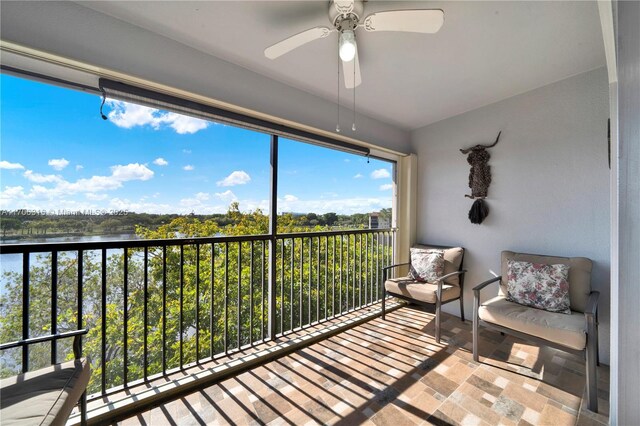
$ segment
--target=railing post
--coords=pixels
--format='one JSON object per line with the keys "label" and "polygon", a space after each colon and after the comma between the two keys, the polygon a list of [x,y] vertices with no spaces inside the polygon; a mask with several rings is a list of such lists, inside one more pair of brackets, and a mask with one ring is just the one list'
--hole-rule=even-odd
{"label": "railing post", "polygon": [[277,239],[277,198],[278,176],[278,135],[271,134],[270,165],[270,197],[269,220],[269,255],[268,302],[268,335],[271,340],[275,340],[276,328],[276,317],[275,313],[276,305],[276,296],[275,292],[276,286],[276,263],[277,259],[276,255]]}
{"label": "railing post", "polygon": [[[30,315],[29,309],[30,305],[29,278],[30,268],[29,264],[30,258],[30,253],[28,252],[23,253],[22,266],[23,273],[22,280],[22,339],[25,340],[29,338],[30,330],[29,331],[30,325],[29,323]],[[29,371],[29,349],[28,345],[22,346],[22,372],[25,373]]]}
{"label": "railing post", "polygon": [[[58,331],[57,319],[58,315],[58,304],[57,306],[58,298],[58,252],[53,250],[52,255],[51,284],[51,334],[55,335]],[[51,363],[52,365],[57,363],[57,342],[55,339],[51,341]]]}

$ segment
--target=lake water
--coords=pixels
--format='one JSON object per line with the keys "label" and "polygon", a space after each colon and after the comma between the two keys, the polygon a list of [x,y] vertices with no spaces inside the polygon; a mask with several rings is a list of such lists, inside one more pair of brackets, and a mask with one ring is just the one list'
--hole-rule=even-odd
{"label": "lake water", "polygon": [[43,243],[66,242],[83,242],[96,241],[100,242],[104,241],[125,240],[139,239],[138,235],[125,233],[127,234],[94,235],[92,236],[78,236],[56,237],[46,237],[44,238],[36,236],[26,239],[2,239],[2,244],[22,244]]}
{"label": "lake water", "polygon": [[[23,244],[46,243],[88,242],[101,242],[140,239],[136,234],[111,234],[109,235],[77,236],[40,238],[36,237],[27,239],[3,239],[1,244]],[[4,292],[6,279],[4,273],[11,272],[17,272],[21,273],[22,269],[22,254],[0,254],[0,292]],[[30,262],[33,266],[38,264],[36,255],[30,256]]]}

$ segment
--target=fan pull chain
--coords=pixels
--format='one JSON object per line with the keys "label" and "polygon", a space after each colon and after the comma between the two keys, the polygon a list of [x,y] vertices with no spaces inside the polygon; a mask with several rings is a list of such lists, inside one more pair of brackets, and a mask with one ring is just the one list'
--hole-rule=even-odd
{"label": "fan pull chain", "polygon": [[356,132],[356,123],[355,125],[356,117],[356,67],[357,53],[355,58],[354,56],[353,62],[354,60],[353,69],[353,114],[352,127],[352,131]]}
{"label": "fan pull chain", "polygon": [[[338,59],[337,63],[338,65],[337,71],[338,69],[337,76],[338,76],[337,81],[337,119],[336,132],[339,133],[340,131],[340,72],[341,60],[338,53]],[[339,47],[339,36],[338,38],[338,47]],[[338,48],[338,52],[339,52],[339,48]]]}

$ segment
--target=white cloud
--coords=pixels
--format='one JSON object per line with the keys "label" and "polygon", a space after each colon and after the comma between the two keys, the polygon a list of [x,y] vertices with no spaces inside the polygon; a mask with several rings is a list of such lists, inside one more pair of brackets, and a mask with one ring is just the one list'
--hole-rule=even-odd
{"label": "white cloud", "polygon": [[[383,208],[387,208],[391,207],[391,196],[385,197],[357,198],[340,198],[326,199],[300,200],[288,202],[286,201],[279,202],[278,207],[279,212],[314,212],[320,214],[331,212],[335,212],[339,214],[348,214],[378,211]],[[247,206],[247,201],[240,201],[241,206]]]}
{"label": "white cloud", "polygon": [[[14,188],[7,188],[0,194],[0,207],[7,209],[21,209],[38,210],[65,209],[70,211],[85,210],[93,210],[105,207],[83,201],[56,198],[51,200],[47,197],[36,197],[34,193],[26,194],[20,189],[19,193],[12,192]],[[9,199],[12,195],[15,199]],[[47,189],[40,186],[38,188]]]}
{"label": "white cloud", "polygon": [[295,196],[290,194],[288,194],[284,196],[284,201],[289,202],[297,201],[299,200],[298,197]]}
{"label": "white cloud", "polygon": [[25,197],[36,199],[54,199],[59,198],[64,195],[73,195],[79,193],[95,193],[103,191],[115,190],[123,186],[124,182],[132,181],[136,180],[145,181],[150,179],[154,176],[154,172],[144,165],[137,163],[132,163],[127,165],[116,165],[111,167],[111,175],[107,176],[93,176],[89,178],[80,179],[74,182],[70,182],[57,175],[44,175],[36,173],[30,170],[24,171],[24,177],[35,183],[43,183],[56,184],[52,187],[47,187],[40,185],[34,185]]}
{"label": "white cloud", "polygon": [[219,199],[228,203],[235,201],[237,201],[237,197],[236,196],[231,190],[229,190],[219,193],[215,193],[215,196]]}
{"label": "white cloud", "polygon": [[223,179],[217,182],[217,186],[221,186],[226,187],[231,186],[242,185],[247,183],[251,181],[251,177],[244,171],[233,171],[230,175]]}
{"label": "white cloud", "polygon": [[99,201],[104,200],[108,198],[108,195],[106,194],[100,194],[90,193],[86,193],[85,196],[88,200],[97,201]]}
{"label": "white cloud", "polygon": [[392,184],[384,184],[379,187],[379,189],[382,191],[390,190],[394,187],[393,186]]}
{"label": "white cloud", "polygon": [[137,163],[132,163],[127,165],[117,165],[111,167],[112,175],[111,177],[121,182],[133,180],[140,180],[145,181],[153,178],[154,172],[144,165]]}
{"label": "white cloud", "polygon": [[200,200],[193,197],[185,198],[180,200],[177,206],[172,207],[171,211],[178,212],[183,214],[187,213],[196,212],[200,214],[221,213],[225,211],[225,210],[223,205],[212,205],[208,203],[204,203]]}
{"label": "white cloud", "polygon": [[23,169],[25,168],[22,164],[18,163],[13,163],[3,160],[1,161],[0,162],[0,169],[9,169],[7,170],[16,169]]}
{"label": "white cloud", "polygon": [[162,214],[175,213],[186,214],[190,213],[193,209],[186,208],[178,210],[174,204],[154,203],[146,202],[142,200],[136,201],[131,201],[127,199],[121,199],[116,197],[111,199],[108,206],[111,209],[128,211],[142,213],[142,212],[156,214]]}
{"label": "white cloud", "polygon": [[25,194],[24,193],[24,188],[21,186],[16,186],[12,187],[5,187],[5,189],[1,192],[0,193],[0,199],[3,200],[11,200],[20,198],[24,198]]}
{"label": "white cloud", "polygon": [[359,173],[358,173],[352,177],[355,179],[359,179],[363,178],[363,175]]}
{"label": "white cloud", "polygon": [[199,119],[174,113],[171,112],[166,114],[162,119],[165,123],[168,123],[171,128],[172,128],[179,134],[192,134],[204,129],[205,129],[209,126],[209,122]]}
{"label": "white cloud", "polygon": [[41,185],[34,185],[31,189],[29,193],[25,197],[30,199],[39,200],[52,200],[56,198],[56,194],[48,188]]}
{"label": "white cloud", "polygon": [[179,207],[191,209],[193,212],[197,207],[199,211],[201,206],[202,208],[202,201],[199,200],[195,198],[189,197],[191,198],[185,198],[181,199],[179,203]]}
{"label": "white cloud", "polygon": [[[144,197],[137,200],[108,196],[104,196],[108,194],[84,193],[85,201],[56,196],[51,198],[51,191],[39,185],[37,189],[25,195],[23,187],[6,187],[0,194],[0,207],[5,208],[86,210],[91,209],[112,209],[162,214],[176,213],[181,214],[188,214],[192,212],[203,214],[225,213],[230,203],[238,200],[241,212],[248,212],[259,208],[265,213],[269,206],[269,199],[247,199],[239,200],[231,190],[212,194],[206,203],[201,200],[205,197],[197,193],[178,202],[161,201],[155,202],[150,201]],[[342,198],[287,201],[279,201],[279,212],[314,212],[320,214],[331,212],[335,212],[339,214],[348,214],[377,211],[391,207],[391,196],[384,197]],[[96,199],[87,202],[91,197]],[[154,198],[157,194],[153,194],[150,198]]]}
{"label": "white cloud", "polygon": [[205,201],[209,200],[210,196],[208,193],[200,192],[195,195],[196,200]]}
{"label": "white cloud", "polygon": [[204,120],[171,112],[161,112],[160,110],[143,106],[115,100],[108,100],[108,105],[112,106],[112,110],[107,114],[110,121],[119,127],[127,129],[138,126],[150,126],[155,130],[159,130],[165,125],[170,127],[179,134],[192,134],[207,128],[210,123]]}
{"label": "white cloud", "polygon": [[192,171],[196,168],[192,165],[187,165],[183,167],[183,170],[188,171]]}
{"label": "white cloud", "polygon": [[325,192],[321,194],[320,199],[331,198],[335,198],[339,196],[339,194],[335,192]]}
{"label": "white cloud", "polygon": [[36,183],[48,183],[61,182],[65,180],[57,175],[44,175],[36,173],[31,170],[26,170],[23,174],[24,177],[30,181]]}
{"label": "white cloud", "polygon": [[75,166],[75,170],[78,171],[82,170],[84,167],[85,166],[79,164]]}
{"label": "white cloud", "polygon": [[166,166],[169,164],[168,161],[161,157],[157,158],[153,161],[153,164],[160,166]]}
{"label": "white cloud", "polygon": [[159,120],[153,115],[159,110],[143,106],[115,100],[108,100],[107,104],[114,108],[108,114],[109,120],[117,126],[124,128],[131,128],[137,126],[151,125],[154,129],[158,129],[160,125]]}
{"label": "white cloud", "polygon": [[59,158],[61,159],[51,159],[48,161],[48,165],[52,167],[54,169],[58,171],[62,170],[63,169],[68,166],[69,162],[69,161],[63,158]]}
{"label": "white cloud", "polygon": [[388,170],[383,168],[382,169],[378,169],[373,171],[371,174],[371,178],[374,179],[378,179],[389,178],[390,174]]}
{"label": "white cloud", "polygon": [[181,151],[185,154],[190,154],[193,152],[189,149],[184,149]]}
{"label": "white cloud", "polygon": [[61,183],[56,187],[51,190],[61,193],[59,194],[69,194],[69,195],[77,193],[96,192],[114,190],[122,187],[122,180],[117,179],[112,176],[91,176],[93,177],[80,179],[75,182],[69,182],[65,181]]}
{"label": "white cloud", "polygon": [[[214,194],[216,201],[211,200],[211,196],[209,193],[199,192],[190,197],[181,199],[177,207],[175,206],[169,212],[189,213],[193,211],[204,214],[217,213],[222,213],[226,212],[230,202],[237,201],[237,196],[230,190],[223,192]],[[221,202],[221,204],[215,204]]]}

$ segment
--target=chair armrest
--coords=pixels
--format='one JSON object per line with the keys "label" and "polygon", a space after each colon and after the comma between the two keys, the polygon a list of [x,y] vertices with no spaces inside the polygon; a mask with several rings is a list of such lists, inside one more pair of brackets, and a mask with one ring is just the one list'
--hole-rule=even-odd
{"label": "chair armrest", "polygon": [[473,290],[475,297],[479,297],[480,291],[489,285],[497,281],[501,280],[502,276],[497,276],[482,283],[473,288]]}
{"label": "chair armrest", "polygon": [[410,262],[405,262],[407,263],[396,264],[388,266],[383,268],[383,272],[391,269],[394,268],[401,266],[410,265]]}
{"label": "chair armrest", "polygon": [[467,272],[467,270],[460,270],[462,271],[457,271],[450,273],[438,278],[436,281],[441,281],[441,282],[450,277],[457,275],[461,275]]}
{"label": "chair armrest", "polygon": [[50,341],[54,341],[65,338],[74,337],[73,349],[74,351],[74,357],[77,359],[81,357],[80,350],[80,336],[88,333],[88,329],[81,329],[50,335],[40,336],[17,341],[5,343],[0,345],[0,350],[4,350],[19,347],[27,346],[32,344]]}
{"label": "chair armrest", "polygon": [[600,293],[597,291],[592,291],[589,296],[586,308],[584,313],[587,320],[595,318],[597,313],[598,301]]}
{"label": "chair armrest", "polygon": [[384,285],[385,280],[386,282],[388,271],[391,269],[401,266],[410,265],[410,262],[405,262],[407,263],[396,264],[392,265],[382,268],[383,278],[383,287]]}

